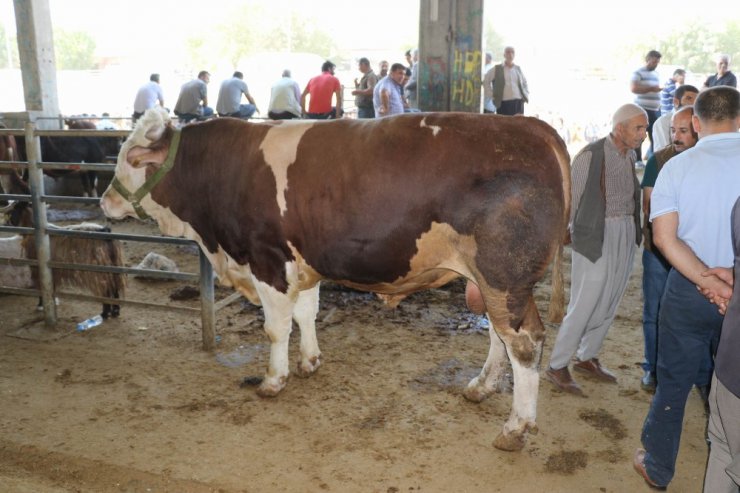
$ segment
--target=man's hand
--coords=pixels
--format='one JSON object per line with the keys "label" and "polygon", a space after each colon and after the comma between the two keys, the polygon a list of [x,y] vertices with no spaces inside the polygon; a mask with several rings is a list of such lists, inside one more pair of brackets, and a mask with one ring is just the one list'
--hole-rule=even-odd
{"label": "man's hand", "polygon": [[697,285],[697,289],[712,303],[717,305],[721,314],[724,315],[726,311],[728,302],[732,296],[734,280],[733,269],[729,268],[718,267],[706,270],[700,275],[707,280]]}

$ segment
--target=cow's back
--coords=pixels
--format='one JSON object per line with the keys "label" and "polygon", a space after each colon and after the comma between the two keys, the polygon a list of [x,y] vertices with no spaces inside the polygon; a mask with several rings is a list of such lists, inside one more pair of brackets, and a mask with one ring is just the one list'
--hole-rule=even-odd
{"label": "cow's back", "polygon": [[419,253],[418,240],[435,225],[447,225],[459,235],[471,237],[479,247],[480,266],[485,269],[507,262],[506,277],[501,272],[491,273],[491,278],[513,277],[512,281],[538,277],[527,263],[511,263],[517,252],[528,253],[539,248],[543,262],[548,262],[553,236],[563,236],[566,203],[563,172],[558,153],[564,153],[564,146],[554,130],[537,119],[454,114],[409,115],[367,123],[361,121],[316,125],[305,132],[297,150],[297,159],[288,169],[284,218],[286,236],[297,244],[307,263],[329,279],[350,279],[366,284],[391,283],[410,271],[410,260]]}

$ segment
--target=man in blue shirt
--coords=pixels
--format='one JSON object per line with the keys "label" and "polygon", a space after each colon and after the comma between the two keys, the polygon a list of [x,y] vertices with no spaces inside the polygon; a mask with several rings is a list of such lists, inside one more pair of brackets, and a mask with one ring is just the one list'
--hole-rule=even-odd
{"label": "man in blue shirt", "polygon": [[394,63],[391,67],[390,73],[385,77],[379,81],[375,87],[373,95],[373,103],[376,117],[383,117],[391,115],[404,113],[404,106],[401,94],[403,89],[402,84],[403,78],[405,77],[406,67],[399,63]]}
{"label": "man in blue shirt", "polygon": [[[671,114],[674,108],[673,100],[677,87],[684,85],[686,70],[678,68],[674,72],[671,78],[666,81],[660,94],[661,105],[660,110],[661,115]],[[655,150],[662,148],[658,147]]]}
{"label": "man in blue shirt", "polygon": [[695,102],[692,122],[700,140],[694,147],[674,157],[658,176],[651,198],[651,215],[654,242],[672,266],[667,279],[660,309],[657,367],[657,389],[643,426],[642,443],[645,448],[636,450],[633,464],[637,472],[653,487],[666,487],[674,476],[686,401],[689,393],[702,368],[704,354],[717,347],[723,318],[697,288],[717,292],[726,291],[726,284],[715,276],[702,276],[708,268],[733,266],[734,257],[729,223],[732,209],[740,193],[740,92],[731,87],[717,87],[702,91]]}

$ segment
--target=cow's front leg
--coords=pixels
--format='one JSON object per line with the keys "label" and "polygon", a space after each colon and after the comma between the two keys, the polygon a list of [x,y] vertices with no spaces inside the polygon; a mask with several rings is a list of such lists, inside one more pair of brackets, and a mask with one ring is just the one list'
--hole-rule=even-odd
{"label": "cow's front leg", "polygon": [[296,374],[301,377],[308,377],[316,371],[321,363],[320,358],[321,354],[318,344],[316,333],[316,318],[319,308],[319,292],[320,286],[318,283],[313,288],[300,292],[294,308],[293,318],[300,328],[300,350],[301,358],[297,366]]}
{"label": "cow's front leg", "polygon": [[289,374],[288,348],[289,338],[292,327],[292,316],[294,303],[288,295],[279,292],[273,288],[255,280],[262,303],[265,317],[265,331],[271,342],[270,351],[270,357],[268,370],[262,383],[256,392],[262,396],[275,396],[285,387]]}
{"label": "cow's front leg", "polygon": [[489,323],[490,347],[487,359],[479,375],[473,378],[467,386],[463,394],[466,399],[475,402],[480,402],[500,388],[507,365],[506,349],[504,344],[495,330],[492,322],[489,317]]}

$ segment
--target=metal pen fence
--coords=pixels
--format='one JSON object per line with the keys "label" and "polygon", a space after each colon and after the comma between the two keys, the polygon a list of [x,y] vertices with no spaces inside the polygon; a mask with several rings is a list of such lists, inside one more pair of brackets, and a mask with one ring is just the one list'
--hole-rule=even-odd
{"label": "metal pen fence", "polygon": [[[70,169],[114,172],[115,165],[98,163],[54,163],[41,161],[39,156],[40,142],[39,138],[59,136],[70,137],[82,136],[91,137],[128,137],[129,131],[111,130],[37,130],[34,123],[28,122],[23,130],[0,129],[0,136],[9,135],[25,138],[27,161],[0,161],[0,170],[11,170],[28,169],[30,195],[24,195],[0,193],[0,200],[14,200],[32,202],[34,228],[0,226],[0,231],[18,234],[34,234],[38,260],[0,257],[0,264],[19,266],[37,266],[39,290],[0,286],[0,293],[40,297],[44,312],[45,326],[49,329],[56,329],[57,321],[55,298],[108,303],[160,310],[172,310],[201,315],[202,343],[205,350],[215,349],[215,313],[241,297],[238,292],[216,302],[212,266],[199,247],[199,273],[180,272],[176,273],[128,267],[101,266],[51,261],[50,236],[73,236],[82,238],[105,239],[175,245],[192,245],[197,243],[191,240],[152,235],[139,235],[74,231],[49,227],[46,204],[64,203],[99,204],[99,198],[46,195],[43,178],[43,169]],[[157,303],[126,299],[116,299],[61,291],[54,288],[52,269],[71,269],[132,275],[145,275],[152,278],[186,281],[198,280],[200,289],[200,308],[168,303]]]}

